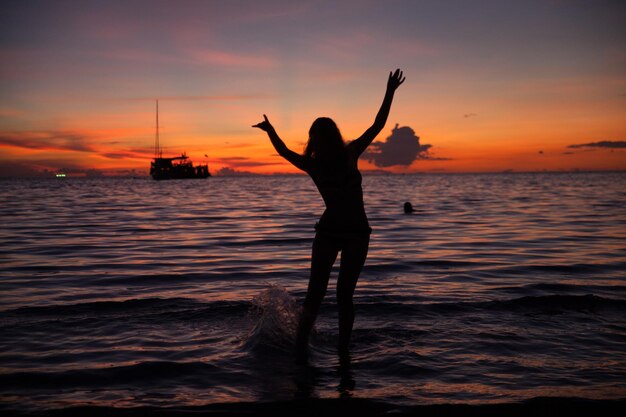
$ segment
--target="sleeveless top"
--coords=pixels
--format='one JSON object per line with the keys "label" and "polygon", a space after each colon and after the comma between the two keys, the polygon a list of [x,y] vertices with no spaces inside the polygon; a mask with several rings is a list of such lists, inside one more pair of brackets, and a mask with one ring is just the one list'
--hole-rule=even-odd
{"label": "sleeveless top", "polygon": [[327,167],[313,162],[308,172],[318,189],[325,203],[326,208],[315,228],[319,232],[340,238],[357,238],[369,235],[371,231],[364,207],[362,187],[362,177],[356,165],[356,160],[341,167]]}

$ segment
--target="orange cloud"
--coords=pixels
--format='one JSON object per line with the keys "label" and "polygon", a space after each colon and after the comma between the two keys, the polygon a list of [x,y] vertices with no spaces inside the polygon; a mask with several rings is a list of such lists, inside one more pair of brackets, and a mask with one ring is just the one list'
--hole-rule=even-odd
{"label": "orange cloud", "polygon": [[94,148],[89,144],[90,138],[81,133],[70,131],[50,131],[46,132],[6,132],[0,133],[0,147],[6,147],[21,148],[35,150],[60,151],[93,152]]}
{"label": "orange cloud", "polygon": [[2,160],[8,160],[13,164],[17,164],[35,171],[45,169],[55,170],[60,168],[87,169],[112,168],[122,166],[138,166],[147,165],[147,160],[152,157],[153,152],[150,148],[136,147],[129,146],[123,139],[126,135],[121,131],[58,130],[50,131],[0,132],[0,148],[3,152]]}

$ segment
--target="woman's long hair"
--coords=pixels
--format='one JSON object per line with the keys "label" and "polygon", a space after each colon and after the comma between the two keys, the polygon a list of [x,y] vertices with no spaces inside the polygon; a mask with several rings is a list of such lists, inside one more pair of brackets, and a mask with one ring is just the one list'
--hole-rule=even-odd
{"label": "woman's long hair", "polygon": [[346,164],[347,156],[345,145],[341,134],[337,126],[333,120],[327,117],[320,117],[313,122],[309,131],[309,138],[304,151],[305,156],[313,158],[326,165],[333,166],[341,166]]}

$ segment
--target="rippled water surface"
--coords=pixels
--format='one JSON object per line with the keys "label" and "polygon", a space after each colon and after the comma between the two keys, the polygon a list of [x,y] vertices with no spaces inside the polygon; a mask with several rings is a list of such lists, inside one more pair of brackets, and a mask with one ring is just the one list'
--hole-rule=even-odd
{"label": "rippled water surface", "polygon": [[[402,404],[514,401],[543,395],[594,398],[626,398],[626,173],[564,174],[422,175],[364,176],[365,202],[373,232],[368,260],[354,296],[357,306],[351,366],[340,366],[334,350],[337,339],[333,278],[312,339],[311,367],[293,365],[291,351],[299,305],[306,291],[313,227],[324,206],[310,179],[301,176],[229,178],[157,182],[147,179],[113,179],[13,180],[0,183],[0,403],[27,410],[85,404],[120,406],[141,405],[194,405],[228,401],[266,401],[306,397],[355,396]],[[402,214],[403,202],[412,201],[416,214]]]}

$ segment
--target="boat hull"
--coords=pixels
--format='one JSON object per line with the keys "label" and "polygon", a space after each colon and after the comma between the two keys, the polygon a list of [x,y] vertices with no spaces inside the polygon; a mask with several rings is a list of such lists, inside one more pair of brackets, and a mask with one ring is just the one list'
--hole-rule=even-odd
{"label": "boat hull", "polygon": [[162,159],[158,159],[152,162],[150,172],[151,177],[155,180],[184,179],[199,179],[206,178],[211,176],[207,165],[202,165],[194,166],[190,163],[172,165],[170,160],[164,158]]}

